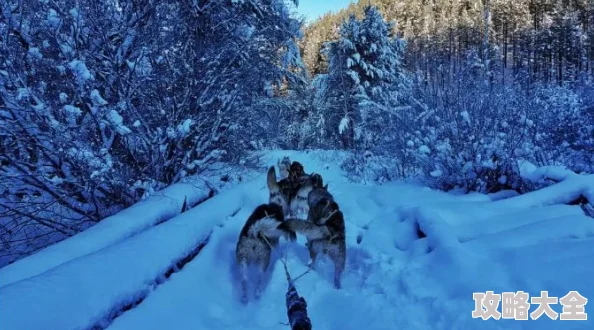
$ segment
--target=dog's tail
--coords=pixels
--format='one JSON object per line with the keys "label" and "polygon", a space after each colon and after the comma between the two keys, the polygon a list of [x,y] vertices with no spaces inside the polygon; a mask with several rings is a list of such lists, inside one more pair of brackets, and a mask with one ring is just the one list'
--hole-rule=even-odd
{"label": "dog's tail", "polygon": [[278,192],[280,189],[278,184],[276,180],[276,172],[274,166],[271,166],[268,171],[267,178],[267,182],[270,193]]}
{"label": "dog's tail", "polygon": [[290,229],[279,226],[283,224],[273,217],[267,216],[255,222],[249,229],[248,233],[250,236],[257,237],[263,235],[267,237],[271,237],[278,238],[282,236],[291,241],[296,241],[296,233]]}
{"label": "dog's tail", "polygon": [[306,236],[310,240],[321,239],[332,235],[326,226],[318,226],[309,221],[307,221],[296,219],[288,219],[283,222],[279,227],[279,229],[291,231],[300,233]]}

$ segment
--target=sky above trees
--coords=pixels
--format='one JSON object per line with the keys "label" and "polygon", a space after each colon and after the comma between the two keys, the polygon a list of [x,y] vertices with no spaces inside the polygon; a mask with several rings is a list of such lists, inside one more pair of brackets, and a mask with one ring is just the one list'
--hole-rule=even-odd
{"label": "sky above trees", "polygon": [[352,2],[356,2],[356,0],[322,0],[324,1],[316,0],[300,0],[299,2],[298,13],[305,16],[306,20],[310,22],[328,12],[334,12],[341,9],[345,7]]}

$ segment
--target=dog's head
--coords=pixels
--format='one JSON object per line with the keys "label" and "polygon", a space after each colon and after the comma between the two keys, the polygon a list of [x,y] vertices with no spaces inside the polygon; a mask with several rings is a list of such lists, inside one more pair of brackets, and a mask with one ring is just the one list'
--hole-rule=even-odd
{"label": "dog's head", "polygon": [[277,181],[276,180],[276,172],[274,166],[271,166],[268,171],[267,179],[267,183],[269,191],[269,203],[278,205],[282,207],[283,213],[285,217],[289,214],[289,199],[287,195],[281,190]]}
{"label": "dog's head", "polygon": [[284,156],[281,161],[280,159],[277,161],[277,165],[279,169],[280,173],[279,174],[281,179],[285,179],[285,178],[289,177],[291,162],[288,156]]}
{"label": "dog's head", "polygon": [[315,220],[315,225],[328,225],[329,220],[331,222],[337,215],[342,217],[342,214],[337,203],[332,200],[326,199],[321,203],[317,205],[318,207],[319,216]]}
{"label": "dog's head", "polygon": [[310,181],[312,186],[315,188],[320,188],[327,189],[327,186],[324,186],[322,176],[316,173],[312,173],[314,174],[311,174],[308,181]]}
{"label": "dog's head", "polygon": [[290,158],[288,156],[284,156],[279,162],[279,164],[282,164],[287,167],[287,169],[290,167],[291,163]]}
{"label": "dog's head", "polygon": [[289,177],[293,180],[297,180],[301,177],[305,175],[304,168],[301,163],[297,162],[298,161],[293,161],[290,166],[289,173]]}
{"label": "dog's head", "polygon": [[298,195],[303,198],[307,199],[310,192],[315,189],[324,189],[323,185],[323,181],[322,177],[318,174],[314,173],[306,178],[304,182],[300,185],[299,190],[297,194]]}
{"label": "dog's head", "polygon": [[308,195],[308,204],[310,208],[327,200],[332,201],[334,200],[332,194],[324,187],[314,187],[310,192]]}

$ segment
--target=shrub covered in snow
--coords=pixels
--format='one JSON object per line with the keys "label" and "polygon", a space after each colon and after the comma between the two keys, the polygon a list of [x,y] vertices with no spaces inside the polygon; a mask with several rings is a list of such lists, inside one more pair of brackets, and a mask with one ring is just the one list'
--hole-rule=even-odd
{"label": "shrub covered in snow", "polygon": [[[271,133],[271,113],[281,107],[259,107],[263,104],[272,104],[283,89],[288,90],[303,83],[299,53],[293,41],[300,33],[301,22],[289,16],[287,7],[281,2],[242,1],[233,3],[223,0],[196,3],[188,0],[160,1],[101,1],[84,0],[76,2],[27,1],[16,3],[0,2],[0,34],[8,37],[0,43],[0,214],[0,242],[4,245],[1,251],[14,251],[19,243],[24,254],[55,240],[72,235],[104,217],[185,176],[202,172],[213,162],[238,160],[243,152],[262,144]],[[25,237],[9,234],[25,227],[29,229]]]}
{"label": "shrub covered in snow", "polygon": [[534,154],[533,158],[540,165],[565,165],[578,172],[584,171],[594,173],[594,111],[591,107],[594,103],[583,99],[579,94],[567,88],[555,86],[551,87],[545,86],[536,91],[534,97],[528,99],[528,107],[531,111],[533,117],[538,118],[533,123]]}
{"label": "shrub covered in snow", "polygon": [[460,189],[467,191],[494,192],[508,189],[524,192],[535,188],[534,184],[523,179],[519,174],[518,161],[529,161],[538,165],[564,165],[577,172],[592,172],[594,168],[594,114],[588,104],[594,104],[587,99],[588,92],[578,93],[567,87],[538,84],[528,92],[513,84],[485,84],[484,67],[476,52],[469,52],[463,70],[456,79],[437,92],[427,89],[423,80],[415,81],[415,88],[411,97],[411,106],[404,110],[392,105],[397,117],[383,117],[380,138],[366,151],[357,152],[343,164],[353,179],[382,181],[388,179],[421,176],[430,186],[445,190]]}
{"label": "shrub covered in snow", "polygon": [[438,98],[425,97],[433,111],[432,115],[415,123],[416,129],[406,133],[407,149],[414,154],[415,161],[431,184],[442,189],[462,188],[468,191],[495,192],[504,189],[524,191],[530,189],[518,173],[517,160],[527,160],[542,165],[557,165],[562,164],[579,171],[592,166],[591,151],[594,124],[576,94],[569,89],[561,87],[536,86],[529,97],[515,85],[484,85],[482,76],[473,64],[478,60],[470,54],[467,70],[459,81],[440,92]]}

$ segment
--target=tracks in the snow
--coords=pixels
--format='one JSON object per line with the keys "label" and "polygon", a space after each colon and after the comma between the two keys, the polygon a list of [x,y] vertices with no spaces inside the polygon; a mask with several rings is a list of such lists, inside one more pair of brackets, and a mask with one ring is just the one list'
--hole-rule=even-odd
{"label": "tracks in the snow", "polygon": [[[108,314],[93,325],[86,329],[89,330],[102,330],[107,328],[113,323],[115,319],[119,317],[123,314],[135,308],[143,302],[151,291],[155,290],[159,286],[167,282],[168,279],[174,274],[182,271],[185,266],[195,259],[209,242],[214,229],[212,229],[205,238],[197,242],[194,248],[190,251],[176,260],[158,276],[152,281],[146,284],[145,287],[137,291],[133,296],[133,298],[114,304],[114,307]],[[227,218],[228,219],[233,217],[239,212],[241,208],[233,211]]]}
{"label": "tracks in the snow", "polygon": [[206,238],[197,243],[194,249],[177,260],[160,275],[151,282],[146,284],[145,287],[135,294],[135,298],[130,301],[122,302],[116,305],[112,311],[105,317],[92,326],[87,329],[92,330],[100,330],[105,329],[110,326],[117,317],[141,304],[151,291],[164,283],[174,274],[182,270],[187,264],[193,260],[208,243],[212,234],[212,230]]}

